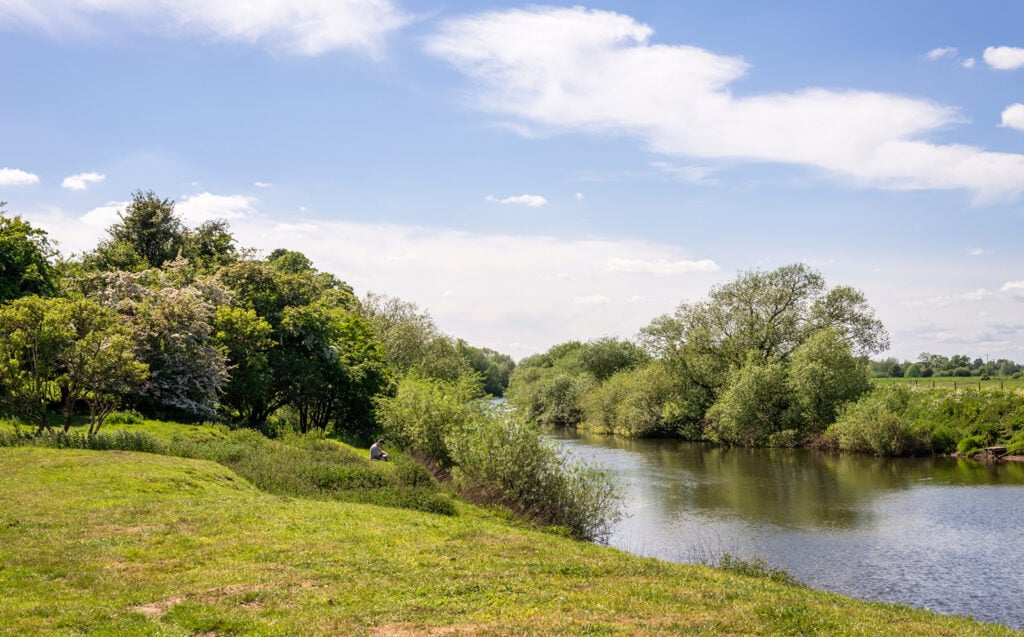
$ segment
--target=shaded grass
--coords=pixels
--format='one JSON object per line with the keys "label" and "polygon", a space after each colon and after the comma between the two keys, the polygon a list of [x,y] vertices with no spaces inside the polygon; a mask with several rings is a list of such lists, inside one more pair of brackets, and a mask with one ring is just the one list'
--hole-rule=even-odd
{"label": "shaded grass", "polygon": [[0,586],[6,602],[0,605],[0,626],[6,634],[45,635],[327,635],[663,635],[688,634],[779,635],[1012,635],[1011,630],[887,604],[857,602],[835,595],[700,566],[675,565],[509,525],[487,513],[462,504],[459,517],[447,517],[356,503],[277,496],[261,491],[226,467],[213,462],[147,454],[30,448],[0,448]]}

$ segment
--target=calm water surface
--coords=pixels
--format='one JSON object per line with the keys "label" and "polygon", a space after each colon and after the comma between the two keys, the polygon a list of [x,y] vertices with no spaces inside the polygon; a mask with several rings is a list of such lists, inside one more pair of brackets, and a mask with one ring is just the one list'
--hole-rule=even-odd
{"label": "calm water surface", "polygon": [[759,557],[811,586],[866,600],[897,602],[949,614],[963,615],[1024,629],[1024,464],[987,464],[943,458],[919,459],[883,459],[861,456],[824,454],[807,450],[765,450],[725,449],[675,441],[584,437],[569,431],[554,435],[574,454],[607,468],[624,490],[627,517],[614,528],[609,544],[637,554],[681,562],[697,562],[726,552],[746,558]]}

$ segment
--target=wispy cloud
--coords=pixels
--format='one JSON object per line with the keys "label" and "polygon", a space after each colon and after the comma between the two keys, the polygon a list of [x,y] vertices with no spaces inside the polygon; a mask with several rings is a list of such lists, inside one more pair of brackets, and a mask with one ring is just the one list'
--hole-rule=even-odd
{"label": "wispy cloud", "polygon": [[263,189],[270,188],[274,185],[270,182],[256,181],[253,184],[255,187]]}
{"label": "wispy cloud", "polygon": [[256,44],[278,51],[301,55],[318,55],[335,49],[353,49],[372,54],[378,53],[386,36],[410,22],[411,18],[389,0],[263,0],[259,2],[240,0],[222,0],[211,2],[204,0],[108,0],[83,2],[75,0],[0,0],[0,20],[42,30],[54,36],[103,33],[104,28],[115,29],[103,20],[115,17],[119,30],[126,24],[141,31],[173,36],[180,34],[208,36],[213,39]]}
{"label": "wispy cloud", "polygon": [[860,186],[898,190],[965,189],[980,202],[1016,197],[1024,190],[1024,154],[991,152],[969,145],[931,143],[927,136],[964,120],[957,108],[882,92],[809,88],[795,92],[737,96],[729,87],[751,70],[743,58],[720,55],[694,46],[651,44],[652,28],[624,14],[578,8],[537,7],[483,13],[448,21],[427,41],[427,52],[449,62],[479,84],[475,99],[477,107],[554,131],[613,132],[636,136],[655,152],[692,158],[783,163],[815,167]]}
{"label": "wispy cloud", "polygon": [[1024,104],[1020,103],[1016,103],[1004,109],[1001,115],[1001,126],[1011,128],[1018,130],[1024,131]]}
{"label": "wispy cloud", "polygon": [[39,182],[39,178],[37,175],[18,169],[5,168],[0,168],[0,186],[10,186],[31,185]]}
{"label": "wispy cloud", "polygon": [[106,177],[102,174],[93,172],[83,173],[66,177],[61,184],[63,188],[76,191],[85,190],[90,184],[97,183],[104,181]]}
{"label": "wispy cloud", "polygon": [[525,205],[529,207],[540,207],[545,205],[549,202],[545,197],[537,195],[524,194],[522,195],[512,196],[504,198],[497,198],[491,195],[486,196],[485,201],[507,205],[509,204],[520,205]]}
{"label": "wispy cloud", "polygon": [[1020,48],[1005,46],[989,47],[984,50],[983,58],[990,67],[997,70],[1013,70],[1024,68],[1024,48]]}
{"label": "wispy cloud", "polygon": [[955,47],[942,47],[938,48],[935,48],[929,51],[926,55],[926,59],[933,61],[939,60],[945,58],[955,58],[958,53],[958,49]]}

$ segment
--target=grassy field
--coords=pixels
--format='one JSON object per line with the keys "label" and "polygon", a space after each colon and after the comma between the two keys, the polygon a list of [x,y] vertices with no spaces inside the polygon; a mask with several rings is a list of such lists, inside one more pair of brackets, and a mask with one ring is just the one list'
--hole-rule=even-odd
{"label": "grassy field", "polygon": [[[1008,629],[892,605],[858,602],[834,595],[701,566],[674,565],[526,528],[502,515],[457,502],[458,515],[447,516],[366,504],[270,495],[221,465],[208,461],[141,453],[17,447],[0,449],[0,633],[15,635],[632,635],[720,634],[737,635],[1012,635]],[[215,429],[189,429],[191,435],[217,437],[223,433]]]}
{"label": "grassy field", "polygon": [[984,382],[978,377],[942,377],[920,378],[886,378],[873,378],[874,384],[883,385],[895,384],[924,389],[951,390],[956,389],[970,389],[993,390],[1003,389],[1010,390],[1024,390],[1024,378],[1013,379],[1009,378],[994,377]]}

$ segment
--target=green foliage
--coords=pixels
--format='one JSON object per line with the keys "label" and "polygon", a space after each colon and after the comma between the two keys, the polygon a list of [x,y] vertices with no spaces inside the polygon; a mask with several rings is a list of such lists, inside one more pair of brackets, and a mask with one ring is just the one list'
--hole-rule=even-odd
{"label": "green foliage", "polygon": [[461,492],[473,501],[498,503],[545,526],[565,527],[574,537],[590,540],[605,538],[618,515],[619,493],[607,474],[593,466],[571,459],[552,442],[540,436],[537,430],[506,413],[489,412],[466,424],[448,436],[449,453],[455,466],[452,475]]}
{"label": "green foliage", "polygon": [[50,262],[56,252],[45,231],[32,227],[19,216],[9,217],[4,214],[5,202],[0,202],[0,303],[30,295],[50,295],[56,291],[56,274]]}
{"label": "green foliage", "polygon": [[515,367],[515,363],[510,356],[485,348],[476,348],[459,339],[456,344],[458,350],[481,379],[483,393],[496,397],[503,397],[505,391],[508,387],[511,375]]}
{"label": "green foliage", "polygon": [[876,388],[846,408],[837,422],[826,431],[825,439],[839,449],[874,453],[880,455],[908,455],[926,453],[948,453],[954,451],[968,455],[984,447],[1010,443],[1024,428],[1024,395],[1014,391],[986,390],[966,390],[943,392],[916,390],[908,386],[895,385]]}
{"label": "green foliage", "polygon": [[453,462],[449,451],[448,440],[454,431],[462,429],[471,421],[479,417],[482,407],[471,400],[478,396],[479,387],[471,377],[464,377],[454,382],[428,377],[406,376],[400,380],[394,396],[377,398],[377,417],[387,440],[398,447],[445,467],[451,466]]}
{"label": "green foliage", "polygon": [[721,443],[748,446],[766,444],[773,433],[791,428],[796,416],[792,407],[795,401],[788,384],[786,366],[777,358],[763,360],[759,352],[751,351],[745,365],[733,372],[725,390],[708,412],[708,424],[704,432],[710,440]]}
{"label": "green foliage", "polygon": [[839,410],[843,405],[858,398],[870,388],[868,368],[852,355],[849,344],[832,329],[826,329],[812,335],[794,351],[787,372],[787,385],[793,396],[795,408],[800,418],[800,428],[810,433],[820,433],[835,420]]}
{"label": "green foliage", "polygon": [[128,393],[142,385],[148,374],[147,366],[136,359],[128,332],[111,311],[90,300],[30,296],[21,298],[0,307],[0,369],[0,403],[35,425],[41,431],[50,428],[48,416],[51,404],[60,404],[66,433],[78,402],[85,401],[89,407],[89,434],[97,433],[106,417]]}
{"label": "green foliage", "polygon": [[591,431],[636,437],[650,437],[677,434],[677,428],[685,418],[681,414],[678,399],[681,393],[678,381],[673,377],[665,364],[659,361],[653,361],[640,367],[618,372],[603,383],[596,386],[583,397],[582,402],[586,420],[580,425]]}
{"label": "green foliage", "polygon": [[418,375],[452,382],[473,372],[473,368],[454,340],[440,332],[429,313],[420,311],[415,304],[396,298],[371,293],[366,296],[361,307],[362,316],[369,321],[377,337],[382,342],[387,364],[396,375],[400,376],[414,372]]}

